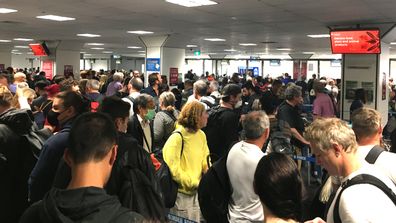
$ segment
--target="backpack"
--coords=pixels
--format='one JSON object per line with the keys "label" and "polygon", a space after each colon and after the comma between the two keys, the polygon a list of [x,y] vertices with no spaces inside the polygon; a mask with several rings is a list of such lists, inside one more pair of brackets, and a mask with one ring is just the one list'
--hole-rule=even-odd
{"label": "backpack", "polygon": [[122,170],[122,174],[124,179],[123,183],[121,184],[120,191],[118,195],[120,199],[122,206],[126,207],[140,214],[146,218],[151,220],[163,222],[166,221],[166,213],[163,201],[161,195],[160,191],[157,190],[155,183],[150,181],[146,175],[139,169],[131,164],[136,163],[133,159],[136,159],[136,157],[126,155],[128,160],[129,160]]}
{"label": "backpack", "polygon": [[347,181],[346,182],[342,187],[342,188],[335,202],[333,214],[333,219],[334,223],[340,223],[342,222],[339,214],[339,205],[342,192],[349,187],[358,184],[370,184],[377,187],[378,188],[384,192],[392,201],[396,206],[396,195],[387,185],[377,178],[371,175],[367,174],[360,174]]}
{"label": "backpack", "polygon": [[291,144],[290,139],[289,139],[282,134],[282,132],[275,132],[271,134],[270,139],[272,151],[285,154],[288,155],[294,155],[295,153],[295,149],[293,145]]}
{"label": "backpack", "polygon": [[227,169],[226,165],[228,154],[227,154],[215,162],[202,177],[199,184],[198,189],[198,199],[200,208],[203,216],[208,223],[224,223],[228,222],[228,205],[232,194],[232,190]]}
{"label": "backpack", "polygon": [[[164,160],[162,155],[162,151],[160,151],[160,153],[153,155],[156,160],[152,160],[157,163],[158,161],[155,175],[159,183],[162,193],[163,200],[166,208],[171,208],[175,206],[176,198],[177,200],[178,187],[179,187],[177,182],[173,180],[173,179],[170,168],[169,167]],[[182,135],[180,131],[176,131],[172,133],[172,134],[176,133],[180,135],[182,139],[182,146],[180,156],[181,157],[183,153],[184,147],[184,140]]]}

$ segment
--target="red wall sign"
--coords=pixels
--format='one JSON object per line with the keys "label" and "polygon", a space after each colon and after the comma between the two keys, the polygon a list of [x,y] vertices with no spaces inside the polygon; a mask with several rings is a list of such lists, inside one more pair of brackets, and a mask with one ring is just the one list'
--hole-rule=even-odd
{"label": "red wall sign", "polygon": [[380,40],[380,35],[379,30],[354,30],[352,31],[333,31],[330,33],[331,37],[331,45],[333,54],[377,54],[381,53]]}
{"label": "red wall sign", "polygon": [[51,60],[46,60],[42,62],[42,72],[43,70],[46,74],[46,78],[52,80],[53,76],[53,68],[54,62]]}
{"label": "red wall sign", "polygon": [[176,86],[178,83],[178,68],[170,68],[170,86]]}

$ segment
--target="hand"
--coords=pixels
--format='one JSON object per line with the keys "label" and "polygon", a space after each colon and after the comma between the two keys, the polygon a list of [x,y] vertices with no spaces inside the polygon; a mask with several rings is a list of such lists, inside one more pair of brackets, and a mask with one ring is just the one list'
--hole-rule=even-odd
{"label": "hand", "polygon": [[303,223],[326,223],[324,220],[318,217],[312,220],[306,221]]}

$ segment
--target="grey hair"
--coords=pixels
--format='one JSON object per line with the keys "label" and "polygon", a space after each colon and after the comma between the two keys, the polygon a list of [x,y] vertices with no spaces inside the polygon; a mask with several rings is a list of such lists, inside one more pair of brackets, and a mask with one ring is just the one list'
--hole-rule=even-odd
{"label": "grey hair", "polygon": [[242,124],[246,139],[250,139],[252,140],[260,138],[265,131],[269,128],[270,122],[269,124],[269,119],[265,112],[263,111],[255,111],[248,113],[245,117],[242,122]]}
{"label": "grey hair", "polygon": [[114,72],[113,79],[115,81],[122,81],[124,77],[124,74],[121,72],[116,72],[115,74]]}
{"label": "grey hair", "polygon": [[141,78],[137,77],[133,77],[129,82],[130,85],[131,83],[132,88],[138,91],[141,91],[142,90],[144,85],[143,84],[143,80],[142,82]]}
{"label": "grey hair", "polygon": [[289,87],[288,85],[285,91],[285,96],[286,100],[291,100],[295,97],[298,97],[302,95],[302,87],[299,86],[294,84],[290,84]]}
{"label": "grey hair", "polygon": [[164,92],[158,97],[160,97],[161,105],[162,105],[169,111],[173,111],[174,109],[176,99],[175,98],[174,94],[171,92]]}
{"label": "grey hair", "polygon": [[209,86],[213,91],[217,91],[219,88],[219,83],[216,81],[211,81],[209,85]]}
{"label": "grey hair", "polygon": [[206,96],[208,87],[204,80],[200,80],[196,81],[193,85],[194,93],[196,92],[201,96]]}
{"label": "grey hair", "polygon": [[91,80],[88,80],[86,84],[86,88],[89,88],[95,90],[99,90],[99,85],[100,85],[98,80],[93,79],[89,79]]}

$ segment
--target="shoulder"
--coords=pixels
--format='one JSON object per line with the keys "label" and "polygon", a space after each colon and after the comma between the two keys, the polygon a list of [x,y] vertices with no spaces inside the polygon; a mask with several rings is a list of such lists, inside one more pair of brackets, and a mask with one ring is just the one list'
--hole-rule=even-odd
{"label": "shoulder", "polygon": [[19,222],[22,223],[29,223],[42,222],[42,220],[40,218],[40,210],[42,207],[42,201],[38,201],[32,205],[25,211],[21,217]]}
{"label": "shoulder", "polygon": [[133,222],[140,223],[145,221],[144,217],[141,215],[135,212],[131,211],[127,209],[122,208],[119,212],[118,216],[114,218],[115,219],[111,221],[115,223]]}

